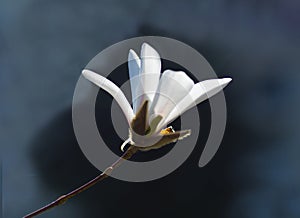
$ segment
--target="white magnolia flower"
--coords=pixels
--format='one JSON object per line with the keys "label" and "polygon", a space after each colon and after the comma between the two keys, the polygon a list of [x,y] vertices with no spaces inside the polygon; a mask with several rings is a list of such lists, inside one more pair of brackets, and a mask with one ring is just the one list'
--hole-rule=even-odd
{"label": "white magnolia flower", "polygon": [[129,125],[129,139],[125,141],[121,147],[122,150],[127,143],[137,146],[142,150],[148,150],[158,148],[187,136],[190,134],[190,130],[175,131],[170,127],[163,129],[166,125],[174,120],[187,110],[219,92],[231,81],[231,78],[213,79],[203,81],[195,84],[184,71],[175,71],[168,69],[161,74],[161,62],[160,57],[156,50],[146,43],[143,43],[141,50],[140,59],[133,49],[129,51],[128,60],[129,75],[130,79],[133,107],[132,108],[121,89],[112,82],[104,77],[87,69],[82,70],[82,74],[89,80],[112,95],[119,105],[124,113]]}

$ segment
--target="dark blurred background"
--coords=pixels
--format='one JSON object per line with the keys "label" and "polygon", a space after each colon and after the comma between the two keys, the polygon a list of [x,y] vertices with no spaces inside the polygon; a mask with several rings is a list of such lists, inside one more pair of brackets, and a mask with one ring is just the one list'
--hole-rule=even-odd
{"label": "dark blurred background", "polygon": [[[228,113],[228,123],[221,147],[211,162],[203,168],[198,168],[197,164],[209,130],[209,106],[207,102],[197,106],[204,123],[198,145],[188,160],[178,169],[166,177],[148,183],[129,183],[110,178],[76,197],[63,206],[52,210],[40,217],[148,217],[292,218],[300,218],[300,140],[299,133],[300,85],[300,2],[296,0],[242,0],[172,1],[168,0],[154,1],[103,1],[29,0],[17,1],[1,0],[0,5],[0,115],[2,191],[2,218],[20,217],[68,192],[97,175],[99,171],[91,165],[81,152],[73,133],[71,114],[71,106],[74,88],[84,66],[101,50],[114,43],[131,37],[149,35],[167,36],[184,42],[198,50],[211,64],[218,76],[231,76],[234,80],[225,90]],[[98,104],[107,105],[112,99],[103,93],[98,97]],[[120,144],[121,140],[111,133],[111,144]],[[106,109],[96,105],[98,111]]]}

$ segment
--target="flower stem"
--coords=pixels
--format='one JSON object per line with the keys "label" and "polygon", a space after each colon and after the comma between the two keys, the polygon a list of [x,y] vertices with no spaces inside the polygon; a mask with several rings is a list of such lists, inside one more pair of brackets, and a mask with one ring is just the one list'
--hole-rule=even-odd
{"label": "flower stem", "polygon": [[64,204],[66,201],[80,193],[88,189],[93,186],[100,181],[101,181],[109,176],[115,168],[116,168],[125,160],[127,160],[131,158],[133,154],[135,154],[138,150],[138,148],[134,146],[130,146],[122,156],[115,162],[109,167],[104,170],[104,172],[80,187],[74,190],[67,194],[60,196],[59,198],[45,206],[23,217],[24,218],[31,218],[43,213],[49,210],[54,207]]}

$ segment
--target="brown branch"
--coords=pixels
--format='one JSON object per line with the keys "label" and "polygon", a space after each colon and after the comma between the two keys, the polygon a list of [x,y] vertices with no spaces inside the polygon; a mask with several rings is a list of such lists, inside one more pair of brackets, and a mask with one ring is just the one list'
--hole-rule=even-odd
{"label": "brown branch", "polygon": [[127,160],[131,158],[133,154],[135,154],[138,150],[138,148],[134,146],[130,146],[124,154],[115,162],[102,173],[96,177],[80,187],[76,189],[65,195],[60,196],[58,199],[39,209],[23,217],[24,218],[31,218],[43,213],[48,210],[52,208],[63,204],[69,199],[84,191],[93,186],[100,181],[101,181],[110,175],[114,169],[118,167],[124,160]]}

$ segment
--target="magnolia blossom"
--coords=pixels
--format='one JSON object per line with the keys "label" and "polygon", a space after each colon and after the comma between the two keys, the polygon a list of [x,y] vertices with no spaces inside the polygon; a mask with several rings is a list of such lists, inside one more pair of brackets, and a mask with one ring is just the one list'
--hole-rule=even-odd
{"label": "magnolia blossom", "polygon": [[128,65],[132,99],[132,107],[119,87],[109,80],[102,76],[85,68],[82,72],[84,77],[106,91],[113,96],[121,108],[129,124],[129,139],[125,141],[121,147],[122,150],[127,143],[137,146],[142,150],[148,150],[161,147],[166,144],[176,141],[190,134],[190,130],[174,131],[172,127],[165,128],[165,126],[174,120],[187,110],[214,95],[224,88],[231,80],[231,78],[213,79],[207,80],[194,84],[193,80],[183,71],[175,71],[168,69],[161,73],[161,60],[157,51],[148,44],[144,43],[141,48],[140,57],[132,50],[129,51],[128,60]]}

